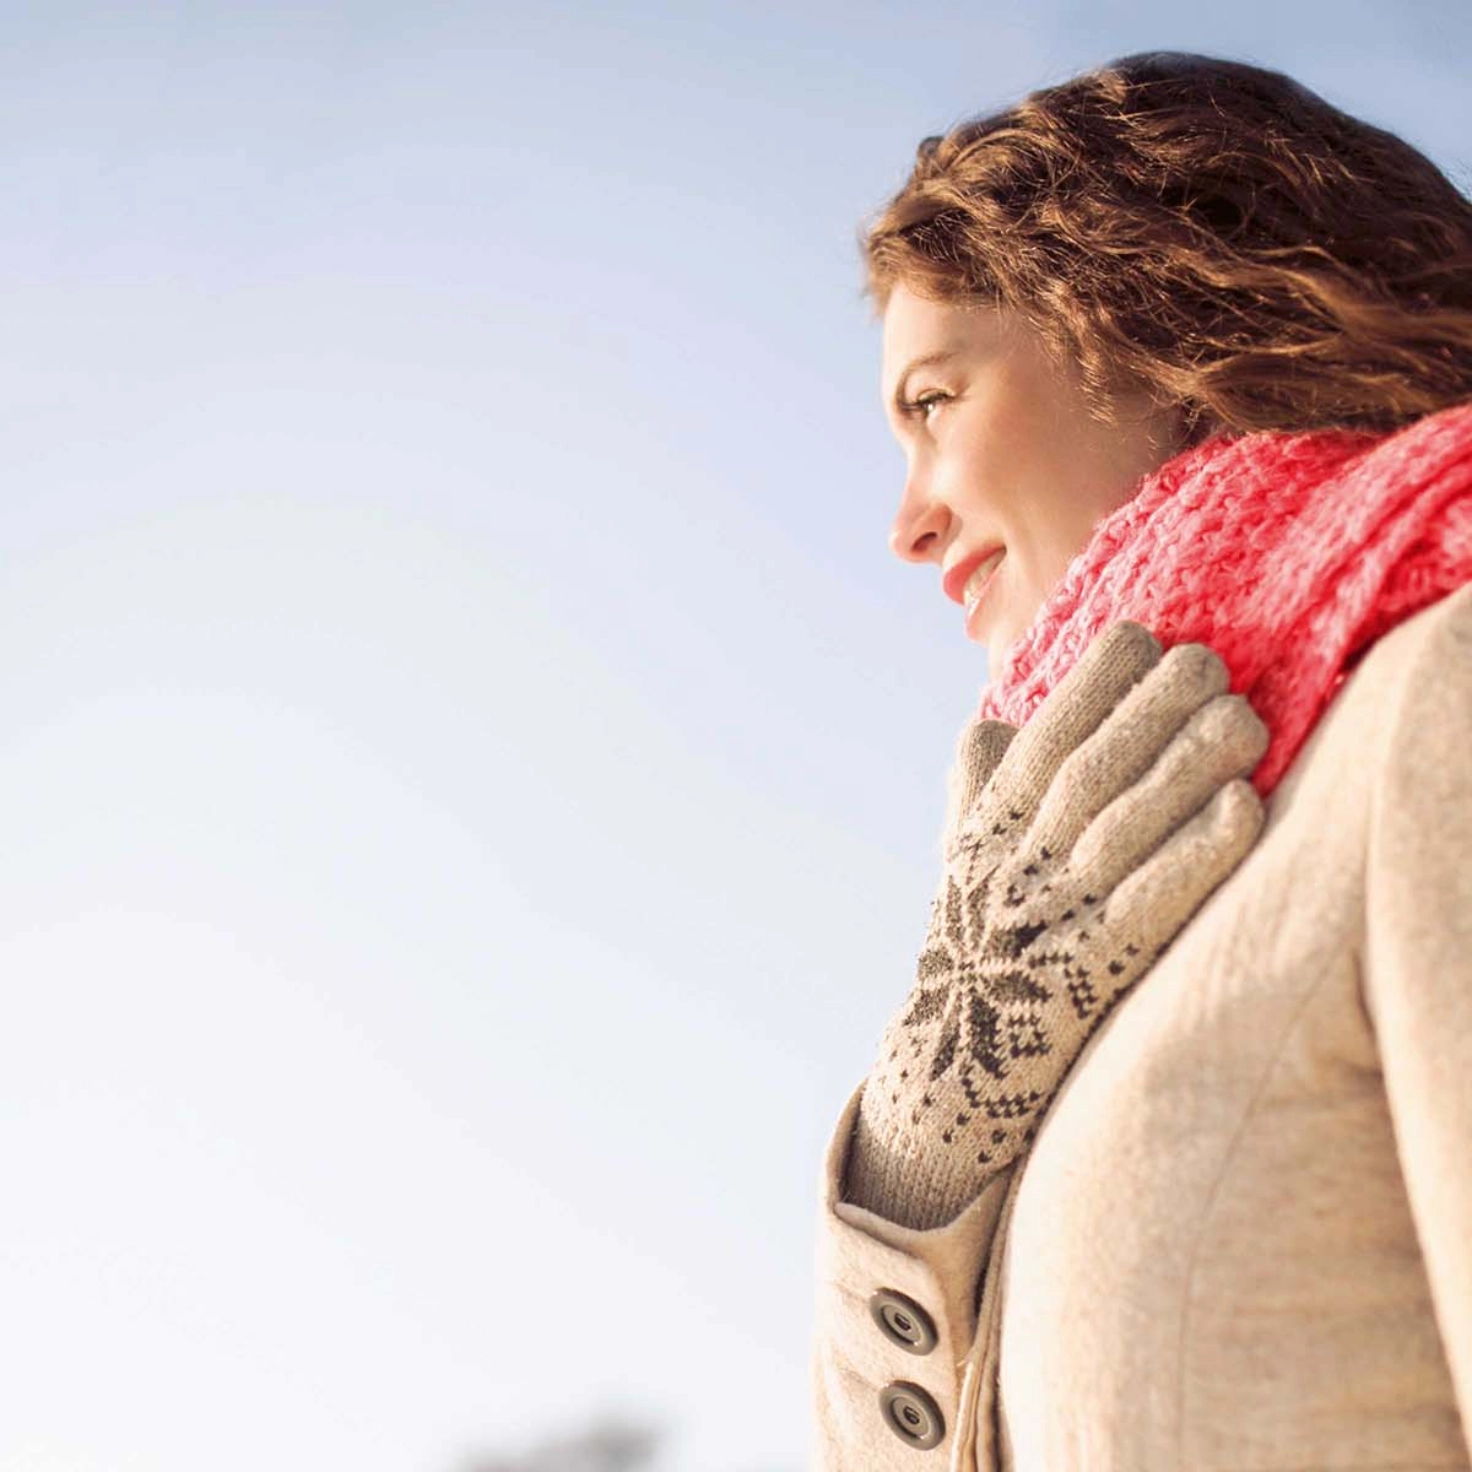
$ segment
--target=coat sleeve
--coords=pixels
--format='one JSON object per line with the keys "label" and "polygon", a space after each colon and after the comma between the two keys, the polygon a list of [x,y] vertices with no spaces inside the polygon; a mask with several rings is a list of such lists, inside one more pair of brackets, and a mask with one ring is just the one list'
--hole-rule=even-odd
{"label": "coat sleeve", "polygon": [[1000,1173],[960,1215],[942,1227],[922,1230],[900,1226],[842,1198],[844,1169],[863,1091],[861,1083],[845,1104],[825,1153],[820,1180],[816,1250],[816,1299],[810,1363],[812,1406],[809,1472],[884,1472],[917,1467],[917,1450],[933,1453],[926,1466],[959,1468],[969,1447],[958,1446],[964,1366],[976,1335],[979,1290],[1013,1172]]}
{"label": "coat sleeve", "polygon": [[1368,809],[1362,993],[1378,1042],[1385,1091],[1405,1186],[1464,1431],[1472,1453],[1472,597],[1456,597],[1415,647],[1381,733],[1380,770]]}

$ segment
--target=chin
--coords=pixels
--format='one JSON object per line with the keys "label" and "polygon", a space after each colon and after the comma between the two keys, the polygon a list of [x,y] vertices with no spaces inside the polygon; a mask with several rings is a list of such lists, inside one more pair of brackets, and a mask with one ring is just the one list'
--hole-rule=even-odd
{"label": "chin", "polygon": [[989,675],[995,676],[1000,670],[1006,653],[1026,628],[1017,628],[1013,622],[1000,620],[988,631],[985,642],[987,651]]}

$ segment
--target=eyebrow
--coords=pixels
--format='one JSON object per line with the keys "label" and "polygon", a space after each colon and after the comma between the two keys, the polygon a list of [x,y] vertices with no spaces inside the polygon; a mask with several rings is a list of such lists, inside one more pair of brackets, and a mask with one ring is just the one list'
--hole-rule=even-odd
{"label": "eyebrow", "polygon": [[890,407],[896,415],[900,414],[904,402],[906,385],[911,374],[921,368],[935,365],[955,358],[960,355],[957,349],[942,349],[918,357],[909,362],[901,373],[890,401]]}

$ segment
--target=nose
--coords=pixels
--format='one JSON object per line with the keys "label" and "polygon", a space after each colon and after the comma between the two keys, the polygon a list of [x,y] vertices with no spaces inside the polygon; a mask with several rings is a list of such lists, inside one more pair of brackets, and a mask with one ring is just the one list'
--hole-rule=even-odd
{"label": "nose", "polygon": [[945,535],[951,515],[943,502],[925,497],[912,482],[908,481],[888,537],[890,548],[895,555],[908,562],[938,561],[946,543]]}

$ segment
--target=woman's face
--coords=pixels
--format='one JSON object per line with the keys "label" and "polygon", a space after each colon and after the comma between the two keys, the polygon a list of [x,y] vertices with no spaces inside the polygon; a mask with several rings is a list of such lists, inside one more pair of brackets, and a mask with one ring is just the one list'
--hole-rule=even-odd
{"label": "woman's face", "polygon": [[990,671],[999,671],[1004,651],[1027,627],[1102,519],[1130,498],[1142,477],[1179,451],[1178,416],[1141,394],[1119,399],[1121,428],[1106,427],[1089,416],[1073,364],[1059,370],[1023,318],[1003,307],[930,301],[899,285],[893,291],[884,314],[883,391],[887,413],[907,459],[907,476],[889,540],[893,551],[906,561],[940,566],[947,594],[962,603],[964,575],[981,554],[999,546],[1005,552],[979,603],[967,607],[966,637],[986,644]]}

